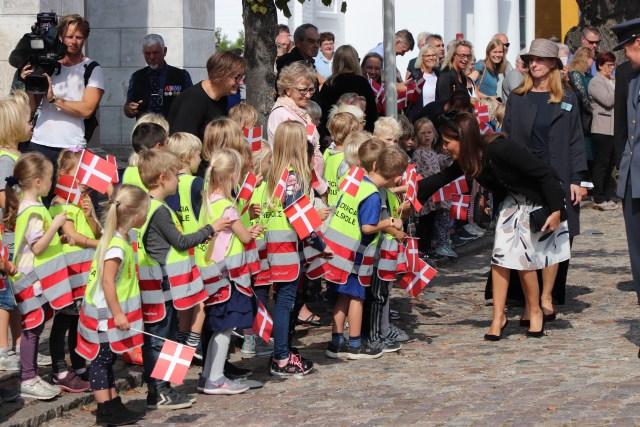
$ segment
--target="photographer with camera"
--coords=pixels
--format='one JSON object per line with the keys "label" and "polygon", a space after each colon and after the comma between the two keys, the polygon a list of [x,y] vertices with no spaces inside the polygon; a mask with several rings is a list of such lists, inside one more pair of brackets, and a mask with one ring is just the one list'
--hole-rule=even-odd
{"label": "photographer with camera", "polygon": [[[62,16],[56,28],[56,37],[48,43],[44,39],[45,45],[53,44],[49,51],[45,48],[45,54],[27,54],[26,65],[22,64],[20,77],[25,81],[26,89],[29,95],[32,113],[41,108],[29,147],[29,151],[37,151],[42,153],[56,165],[58,155],[62,149],[74,147],[84,148],[97,124],[94,116],[104,92],[105,78],[101,67],[83,54],[82,50],[90,31],[89,22],[78,14]],[[55,14],[39,14],[37,23],[32,31],[31,39],[36,39],[37,28],[42,25],[42,15],[47,15],[47,23],[52,29],[56,19]],[[51,67],[43,66],[42,57],[49,58],[54,55],[60,59]],[[46,87],[39,73],[46,79]],[[34,47],[33,40],[30,47],[33,53]],[[20,49],[20,43],[12,55]]]}

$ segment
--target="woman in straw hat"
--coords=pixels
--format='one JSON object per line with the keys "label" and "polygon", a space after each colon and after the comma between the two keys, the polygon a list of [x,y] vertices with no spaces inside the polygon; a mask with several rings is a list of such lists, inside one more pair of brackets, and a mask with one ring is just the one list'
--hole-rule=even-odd
{"label": "woman in straw hat", "polygon": [[[564,86],[561,72],[563,65],[558,56],[558,45],[548,39],[535,39],[531,44],[529,52],[521,56],[528,68],[524,76],[523,84],[510,95],[507,101],[503,129],[514,140],[525,144],[535,156],[552,166],[563,185],[571,240],[580,233],[579,216],[580,201],[586,196],[586,188],[581,186],[587,167],[578,101],[574,92]],[[541,273],[543,286],[541,297],[541,307],[547,321],[555,319],[556,312],[553,303],[564,304],[565,288],[569,260],[543,269]],[[530,317],[527,306],[520,325],[528,327]]]}

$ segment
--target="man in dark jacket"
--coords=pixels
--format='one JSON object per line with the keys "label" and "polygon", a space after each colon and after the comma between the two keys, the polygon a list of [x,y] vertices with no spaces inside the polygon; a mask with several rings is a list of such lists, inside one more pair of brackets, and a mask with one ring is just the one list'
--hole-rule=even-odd
{"label": "man in dark jacket", "polygon": [[185,70],[170,66],[166,63],[165,59],[167,52],[162,36],[155,34],[150,34],[144,37],[142,50],[147,66],[133,73],[129,82],[126,102],[123,107],[124,113],[127,117],[138,119],[143,113],[150,112],[160,114],[166,118],[169,114],[173,100],[184,90],[193,85],[189,73]]}
{"label": "man in dark jacket", "polygon": [[292,63],[301,61],[307,65],[315,68],[314,64],[315,64],[314,58],[318,55],[320,44],[320,36],[317,27],[309,23],[298,26],[294,33],[294,41],[295,47],[289,52],[277,58],[276,63],[277,72],[279,73],[282,68]]}

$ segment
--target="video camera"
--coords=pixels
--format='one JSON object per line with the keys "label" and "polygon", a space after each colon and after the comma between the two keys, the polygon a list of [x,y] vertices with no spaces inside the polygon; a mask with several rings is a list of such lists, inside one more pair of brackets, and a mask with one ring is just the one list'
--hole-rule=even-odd
{"label": "video camera", "polygon": [[31,28],[31,33],[25,34],[9,57],[9,61],[12,66],[19,69],[23,68],[27,63],[31,64],[33,72],[25,78],[25,90],[30,93],[41,94],[46,94],[48,87],[48,82],[44,72],[50,76],[61,71],[59,60],[66,56],[67,46],[56,37],[56,28],[58,21],[56,13],[52,12],[42,12],[37,14],[37,21]]}

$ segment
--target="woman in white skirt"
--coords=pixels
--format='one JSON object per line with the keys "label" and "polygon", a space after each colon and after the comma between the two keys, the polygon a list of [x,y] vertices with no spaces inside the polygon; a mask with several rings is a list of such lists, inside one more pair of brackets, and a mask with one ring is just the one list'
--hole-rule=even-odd
{"label": "woman in white skirt", "polygon": [[[493,252],[491,256],[493,288],[493,319],[485,340],[499,341],[508,322],[505,311],[510,269],[518,271],[531,317],[527,336],[538,338],[544,336],[544,316],[540,306],[540,293],[536,270],[567,260],[570,256],[569,234],[566,221],[561,221],[564,217],[564,191],[560,182],[550,167],[539,160],[520,144],[510,140],[502,133],[481,136],[476,118],[470,114],[451,110],[440,116],[439,125],[444,148],[455,161],[452,165],[438,174],[419,181],[418,199],[424,201],[440,188],[462,175],[476,180],[484,187],[492,191],[501,208],[496,227]],[[548,215],[538,215],[540,230],[534,233],[531,221],[531,212],[544,208]]]}

